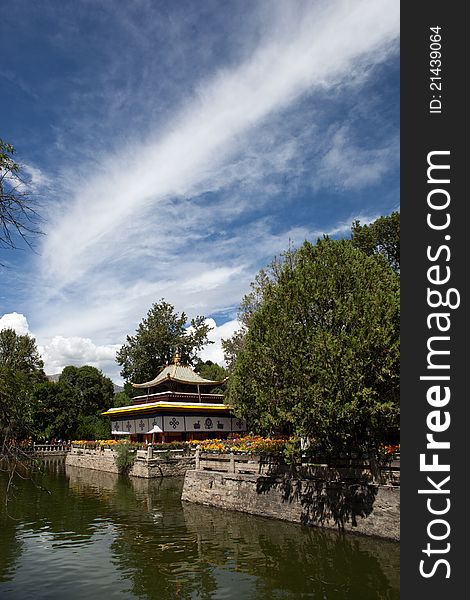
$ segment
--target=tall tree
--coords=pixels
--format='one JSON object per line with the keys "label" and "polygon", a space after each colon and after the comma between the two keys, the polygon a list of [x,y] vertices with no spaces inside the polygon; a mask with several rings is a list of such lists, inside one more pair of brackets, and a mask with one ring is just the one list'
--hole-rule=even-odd
{"label": "tall tree", "polygon": [[250,284],[251,291],[245,295],[242,300],[238,310],[237,317],[241,327],[233,334],[231,338],[221,340],[224,357],[229,372],[233,371],[237,357],[243,346],[245,337],[252,317],[260,307],[263,301],[264,293],[268,286],[271,280],[277,274],[279,267],[279,261],[275,258],[268,267],[267,269],[261,269],[255,277],[255,281]]}
{"label": "tall tree", "polygon": [[0,366],[12,369],[14,371],[20,371],[26,374],[30,375],[34,374],[44,378],[43,367],[43,362],[37,348],[35,340],[29,334],[21,335],[17,334],[14,329],[9,328],[0,330]]}
{"label": "tall tree", "polygon": [[0,458],[9,456],[11,449],[15,447],[17,442],[29,438],[32,434],[32,405],[31,400],[33,387],[29,376],[21,371],[17,371],[0,365]]}
{"label": "tall tree", "polygon": [[400,274],[400,214],[396,211],[387,216],[382,216],[372,223],[363,225],[357,220],[352,225],[351,231],[352,233],[351,242],[354,247],[359,249],[369,255],[377,254],[383,256],[396,273]]}
{"label": "tall tree", "polygon": [[190,321],[190,327],[187,327],[187,317],[185,313],[178,314],[172,305],[162,300],[151,307],[146,316],[139,325],[134,336],[127,336],[126,342],[117,353],[116,362],[122,366],[121,375],[126,381],[139,382],[144,382],[154,378],[161,369],[172,360],[176,352],[179,352],[182,362],[188,364],[194,364],[197,357],[197,352],[210,342],[207,335],[211,328],[207,325],[203,316],[198,316]]}
{"label": "tall tree", "polygon": [[66,366],[60,375],[58,381],[67,385],[77,393],[78,412],[84,415],[92,415],[108,409],[112,406],[114,397],[114,385],[110,378],[106,377],[100,370],[92,366],[86,365],[81,367],[71,366]]}
{"label": "tall tree", "polygon": [[19,335],[12,329],[2,329],[0,335],[0,454],[7,455],[10,448],[19,441],[32,436],[32,395],[35,384],[45,380],[42,360],[37,349],[35,339],[28,335]]}
{"label": "tall tree", "polygon": [[34,438],[43,441],[49,441],[54,438],[59,439],[70,439],[75,437],[74,433],[77,428],[77,423],[79,415],[79,396],[78,392],[65,382],[54,382],[46,381],[37,385],[34,390],[33,395],[34,400],[32,409],[33,415],[33,422]]}
{"label": "tall tree", "polygon": [[114,387],[112,381],[99,370],[92,366],[86,365],[81,367],[69,366],[64,368],[57,382],[46,382],[36,386],[34,393],[33,420],[35,436],[42,440],[49,440],[53,438],[72,439],[93,439],[110,436],[109,420],[100,414],[113,405],[114,395]]}
{"label": "tall tree", "polygon": [[230,373],[234,370],[236,362],[237,357],[241,350],[244,342],[247,330],[246,328],[242,327],[233,334],[231,338],[223,339],[221,340],[224,357],[228,372]]}
{"label": "tall tree", "polygon": [[[224,381],[228,376],[228,370],[220,365],[209,360],[203,361],[199,360],[193,369],[203,378],[215,381]],[[211,388],[209,393],[217,394],[221,394],[225,393],[225,384],[221,384],[221,385],[214,388]]]}
{"label": "tall tree", "polygon": [[30,246],[30,236],[40,233],[35,226],[38,216],[33,207],[32,196],[28,193],[25,183],[22,179],[20,167],[14,160],[15,149],[12,145],[0,139],[0,248],[16,248],[18,239],[23,240]]}
{"label": "tall tree", "polygon": [[[398,212],[394,212],[389,215],[380,217],[375,221],[367,225],[361,225],[359,219],[353,222],[351,228],[351,237],[349,241],[353,246],[370,256],[380,257],[390,265],[396,274],[400,275],[400,216]],[[222,340],[224,355],[229,371],[233,370],[238,354],[243,346],[245,337],[251,317],[262,304],[265,292],[270,282],[276,279],[284,263],[291,261],[295,253],[291,247],[281,255],[281,260],[275,258],[267,268],[260,271],[251,285],[251,290],[243,299],[240,305],[237,317],[242,326],[231,338]]]}
{"label": "tall tree", "polygon": [[322,239],[315,246],[307,242],[297,251],[289,251],[270,273],[259,305],[250,317],[246,335],[229,382],[228,400],[254,429],[283,431],[313,437],[327,450],[360,447],[375,450],[387,431],[398,427],[399,403],[399,278],[384,261],[353,248],[349,241]]}

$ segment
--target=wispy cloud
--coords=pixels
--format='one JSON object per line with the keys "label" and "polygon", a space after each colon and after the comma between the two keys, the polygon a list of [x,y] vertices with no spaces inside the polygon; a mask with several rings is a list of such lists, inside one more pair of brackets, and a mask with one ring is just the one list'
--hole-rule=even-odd
{"label": "wispy cloud", "polygon": [[350,139],[347,128],[343,126],[335,131],[330,138],[331,142],[320,162],[316,175],[315,183],[316,187],[328,187],[332,189],[349,189],[362,188],[377,183],[392,166],[398,164],[399,154],[399,144],[398,137],[393,139],[387,139],[384,146],[369,149],[356,146]]}
{"label": "wispy cloud", "polygon": [[[237,306],[258,269],[287,247],[325,234],[344,235],[358,213],[366,223],[376,212],[351,204],[325,218],[320,192],[354,192],[376,185],[396,167],[396,133],[383,140],[359,140],[346,103],[359,102],[362,87],[374,76],[374,68],[398,54],[399,4],[396,0],[265,2],[250,3],[250,19],[241,14],[238,3],[226,3],[234,26],[223,28],[227,15],[210,4],[206,10],[215,21],[198,20],[204,36],[195,40],[189,35],[192,25],[181,7],[159,12],[153,3],[137,2],[110,10],[106,2],[95,6],[96,22],[111,20],[114,39],[93,49],[95,70],[77,69],[66,78],[68,104],[61,119],[54,122],[55,148],[65,158],[49,177],[55,184],[45,223],[45,235],[29,284],[34,302],[22,303],[51,362],[58,365],[72,347],[78,356],[106,360],[106,350],[124,342],[126,333],[133,331],[152,303],[163,297],[188,314],[223,315],[233,327]],[[49,33],[49,42],[68,57],[70,37],[77,36],[74,9],[68,4],[59,11],[61,26]],[[48,185],[43,172],[28,171],[35,185]],[[116,61],[117,40],[132,49]],[[308,191],[313,199],[299,208],[290,197],[303,198]],[[207,351],[220,357],[220,344]],[[55,12],[54,3],[47,4],[49,19]],[[224,46],[224,35],[232,41]]]}
{"label": "wispy cloud", "polygon": [[154,237],[158,237],[158,213],[171,198],[192,195],[193,189],[204,181],[206,173],[218,165],[220,169],[244,140],[240,139],[272,113],[294,101],[302,94],[318,87],[331,86],[375,59],[374,54],[396,38],[398,26],[397,2],[364,2],[304,5],[304,10],[289,15],[289,27],[285,28],[279,23],[276,38],[268,34],[251,58],[239,67],[221,72],[210,80],[202,82],[188,107],[173,119],[165,132],[160,132],[153,142],[127,148],[125,154],[103,158],[99,171],[82,182],[74,197],[52,223],[42,253],[43,278],[52,280],[57,291],[88,275],[93,268],[102,268],[119,253],[119,232],[131,222],[134,233],[141,222],[150,220],[157,226]]}

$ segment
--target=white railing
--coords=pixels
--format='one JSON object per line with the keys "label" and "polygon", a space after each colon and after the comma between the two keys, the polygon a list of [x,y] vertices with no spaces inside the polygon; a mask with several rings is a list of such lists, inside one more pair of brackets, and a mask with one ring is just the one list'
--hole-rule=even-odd
{"label": "white railing", "polygon": [[38,453],[44,454],[57,453],[62,453],[69,452],[71,448],[69,444],[64,443],[50,444],[41,444],[33,443],[33,452],[37,454]]}
{"label": "white railing", "polygon": [[[176,449],[158,449],[158,446],[150,445],[146,448],[134,450],[136,453],[136,458],[139,460],[150,460],[169,456],[173,458],[180,456],[194,456],[194,452],[189,452],[186,448]],[[71,454],[82,455],[107,456],[114,456],[115,452],[115,448],[103,446],[92,448],[85,445],[72,444],[71,449]]]}

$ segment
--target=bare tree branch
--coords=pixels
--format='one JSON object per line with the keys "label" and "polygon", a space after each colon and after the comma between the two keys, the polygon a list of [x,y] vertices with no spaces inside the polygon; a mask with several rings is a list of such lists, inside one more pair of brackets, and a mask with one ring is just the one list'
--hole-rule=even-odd
{"label": "bare tree branch", "polygon": [[26,183],[21,176],[20,166],[12,159],[15,152],[14,146],[5,142],[0,137],[0,248],[19,249],[18,241],[23,241],[32,249],[31,238],[42,233],[37,226],[39,216],[34,207],[34,199]]}

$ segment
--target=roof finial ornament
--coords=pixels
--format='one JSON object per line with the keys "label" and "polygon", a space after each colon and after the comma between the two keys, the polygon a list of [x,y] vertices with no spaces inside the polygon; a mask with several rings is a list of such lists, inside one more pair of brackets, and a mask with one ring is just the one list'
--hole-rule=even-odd
{"label": "roof finial ornament", "polygon": [[178,352],[179,351],[177,351],[174,357],[174,364],[177,365],[180,363],[180,356]]}

